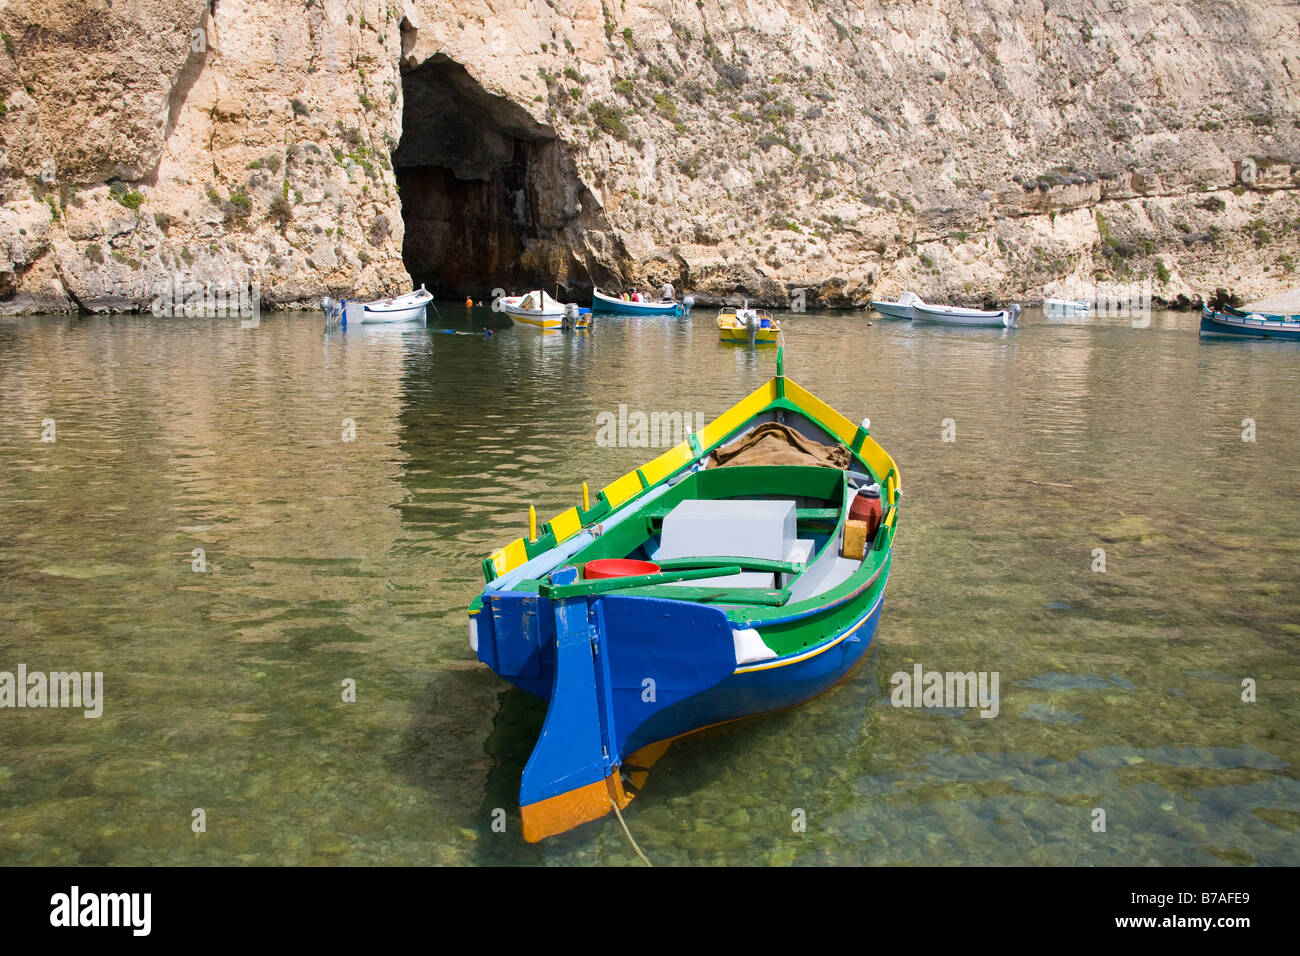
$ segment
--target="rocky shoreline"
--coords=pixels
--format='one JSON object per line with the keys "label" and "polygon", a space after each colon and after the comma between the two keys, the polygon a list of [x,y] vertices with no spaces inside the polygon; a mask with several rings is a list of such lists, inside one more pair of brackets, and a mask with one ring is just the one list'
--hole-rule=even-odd
{"label": "rocky shoreline", "polygon": [[931,4],[713,0],[696,3],[502,2],[493,6],[428,0],[158,0],[146,6],[52,0],[39,8],[0,6],[0,313],[149,311],[162,289],[255,283],[265,309],[314,307],[322,295],[372,297],[425,283],[441,296],[486,298],[494,287],[554,287],[577,297],[594,285],[648,287],[669,279],[707,306],[742,295],[763,306],[787,306],[798,289],[809,308],[856,308],[910,288],[928,300],[970,305],[1114,295],[1137,289],[1153,303],[1192,308],[1220,287],[1247,301],[1295,286],[1300,255],[1300,88],[1293,76],[1300,10],[1267,2],[1025,3],[995,0],[974,10],[954,0]]}

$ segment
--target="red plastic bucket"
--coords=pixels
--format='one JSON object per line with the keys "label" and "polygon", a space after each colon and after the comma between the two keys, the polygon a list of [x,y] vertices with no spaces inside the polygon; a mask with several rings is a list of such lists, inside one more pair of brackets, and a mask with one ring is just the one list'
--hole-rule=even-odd
{"label": "red plastic bucket", "polygon": [[659,572],[661,568],[652,562],[630,559],[598,559],[587,562],[584,568],[584,579],[599,579],[641,575]]}

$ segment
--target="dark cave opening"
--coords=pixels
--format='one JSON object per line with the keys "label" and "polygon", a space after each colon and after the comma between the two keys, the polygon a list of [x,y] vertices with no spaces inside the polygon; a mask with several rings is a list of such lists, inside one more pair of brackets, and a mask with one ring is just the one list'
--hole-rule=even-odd
{"label": "dark cave opening", "polygon": [[590,246],[605,234],[596,200],[581,182],[570,153],[551,128],[539,123],[517,104],[488,92],[459,64],[440,53],[418,65],[403,66],[403,133],[393,157],[405,228],[403,259],[416,285],[423,283],[440,298],[467,295],[484,300],[496,286],[512,292],[535,288],[566,292],[589,289],[593,281],[606,281],[607,273]]}

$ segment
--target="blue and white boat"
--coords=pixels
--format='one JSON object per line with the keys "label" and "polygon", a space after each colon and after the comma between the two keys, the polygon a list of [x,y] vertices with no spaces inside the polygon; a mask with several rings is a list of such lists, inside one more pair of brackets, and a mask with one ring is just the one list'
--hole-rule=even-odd
{"label": "blue and white boat", "polygon": [[433,301],[433,295],[422,285],[418,290],[402,295],[364,303],[350,302],[346,300],[336,301],[329,297],[323,297],[321,306],[331,326],[355,315],[357,320],[365,324],[386,323],[399,323],[426,319],[426,307]]}
{"label": "blue and white boat", "polygon": [[975,327],[979,326],[992,327],[1017,328],[1021,307],[1016,303],[1006,309],[989,311],[950,306],[919,303],[913,303],[913,318],[915,322]]}
{"label": "blue and white boat", "polygon": [[885,317],[908,321],[914,319],[913,307],[918,304],[924,305],[923,300],[916,294],[910,291],[904,291],[896,301],[880,300],[871,300],[870,305],[872,309]]}
{"label": "blue and white boat", "polygon": [[689,296],[682,301],[635,302],[607,295],[596,288],[593,291],[593,312],[644,316],[667,315],[682,315],[689,311],[695,301]]}
{"label": "blue and white boat", "polygon": [[1047,298],[1043,304],[1043,311],[1050,318],[1086,316],[1090,310],[1090,302],[1083,300],[1075,300],[1059,298]]}
{"label": "blue and white boat", "polygon": [[1300,314],[1286,315],[1252,312],[1229,308],[1224,311],[1214,311],[1203,305],[1199,335],[1213,337],[1250,337],[1300,341]]}

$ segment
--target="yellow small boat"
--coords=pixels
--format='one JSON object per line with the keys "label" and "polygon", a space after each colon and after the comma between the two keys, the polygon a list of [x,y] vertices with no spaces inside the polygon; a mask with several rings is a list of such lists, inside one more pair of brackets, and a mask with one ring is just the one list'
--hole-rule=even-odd
{"label": "yellow small boat", "polygon": [[780,325],[767,310],[744,308],[739,309],[729,308],[722,309],[717,320],[721,342],[762,345],[776,344],[781,330]]}

